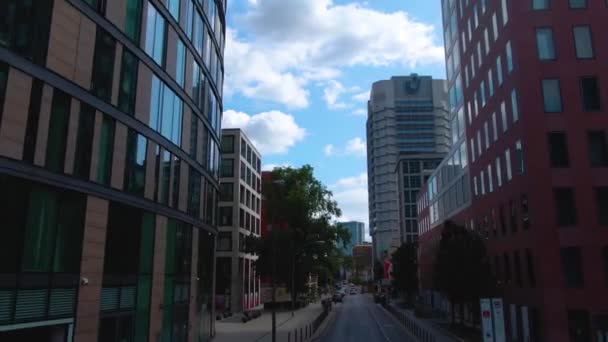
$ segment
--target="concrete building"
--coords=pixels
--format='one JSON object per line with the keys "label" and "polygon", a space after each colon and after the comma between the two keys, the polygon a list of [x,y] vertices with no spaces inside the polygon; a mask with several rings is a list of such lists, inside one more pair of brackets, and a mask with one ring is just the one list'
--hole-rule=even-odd
{"label": "concrete building", "polygon": [[400,154],[397,165],[395,170],[399,191],[398,195],[399,199],[399,237],[397,249],[402,243],[413,243],[418,241],[417,200],[421,186],[426,183],[430,176],[441,162],[445,154],[443,153],[432,153],[422,154]]}
{"label": "concrete building", "polygon": [[446,167],[448,158],[430,179],[419,198],[420,248],[422,289],[432,290],[432,262],[443,224],[448,218],[487,237],[487,248],[504,302],[507,339],[522,341],[579,341],[600,340],[608,334],[608,297],[606,291],[608,256],[608,237],[605,233],[608,217],[608,147],[606,137],[608,126],[606,91],[601,85],[608,81],[608,72],[602,63],[608,56],[608,43],[600,37],[607,27],[608,10],[605,1],[473,1],[469,3],[443,0],[443,12],[447,67],[452,111],[458,113],[460,125],[465,127],[466,137],[461,142],[461,151],[468,155],[468,167],[459,173],[471,178],[463,194],[470,194],[471,202],[458,210],[460,191],[452,192],[454,181]]}
{"label": "concrete building", "polygon": [[0,215],[0,340],[4,342],[21,341],[88,341],[209,340],[213,332],[213,289],[220,132],[219,124],[222,107],[223,55],[226,1],[202,1],[72,0],[23,1],[6,0],[0,2]]}
{"label": "concrete building", "polygon": [[216,307],[218,311],[240,312],[250,310],[260,305],[260,280],[255,271],[254,264],[258,257],[244,252],[246,237],[251,236],[260,237],[261,227],[261,156],[247,136],[239,129],[223,129],[222,134],[222,154],[220,170],[220,180],[221,194],[219,202],[219,210],[217,250]]}
{"label": "concrete building", "polygon": [[348,222],[341,222],[340,224],[350,232],[351,236],[351,240],[349,244],[344,248],[345,255],[352,255],[352,250],[353,246],[362,244],[364,242],[365,228],[365,224],[361,222],[352,221]]}
{"label": "concrete building", "polygon": [[414,75],[393,77],[389,80],[375,82],[372,86],[370,100],[368,104],[367,137],[368,178],[370,229],[376,258],[389,249],[394,236],[399,240],[399,189],[395,172],[399,156],[403,154],[426,153],[444,153],[449,149],[450,143],[447,111],[448,107],[447,86],[445,80],[432,80],[432,77]]}

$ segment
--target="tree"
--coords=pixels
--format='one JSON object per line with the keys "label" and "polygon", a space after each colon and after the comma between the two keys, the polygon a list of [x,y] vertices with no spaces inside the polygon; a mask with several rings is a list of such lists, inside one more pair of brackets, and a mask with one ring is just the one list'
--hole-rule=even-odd
{"label": "tree", "polygon": [[437,289],[445,295],[452,304],[452,322],[455,322],[455,313],[454,304],[476,303],[483,296],[488,296],[496,292],[495,284],[488,261],[485,243],[484,239],[477,233],[450,221],[446,221],[442,233],[434,271],[434,278]]}
{"label": "tree", "polygon": [[[271,175],[272,181],[263,183],[263,195],[265,200],[267,221],[276,225],[265,237],[251,242],[251,252],[260,255],[255,267],[261,275],[267,276],[271,275],[273,258],[276,263],[276,280],[292,286],[292,276],[295,276],[296,291],[291,295],[303,290],[305,277],[312,272],[317,273],[321,284],[330,282],[338,271],[342,260],[339,246],[346,246],[350,240],[350,233],[340,225],[334,223],[334,219],[340,216],[341,212],[327,187],[314,177],[313,168],[308,165],[299,168],[276,168]],[[292,263],[296,264],[295,274],[292,274]]]}
{"label": "tree", "polygon": [[400,246],[392,255],[392,276],[394,288],[400,293],[405,295],[405,296],[410,304],[414,296],[418,290],[418,275],[417,252],[417,246],[413,243],[407,243]]}

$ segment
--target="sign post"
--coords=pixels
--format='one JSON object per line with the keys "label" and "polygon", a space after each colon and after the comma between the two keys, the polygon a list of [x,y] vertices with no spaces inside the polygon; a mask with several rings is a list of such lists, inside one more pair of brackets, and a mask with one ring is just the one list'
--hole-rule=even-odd
{"label": "sign post", "polygon": [[492,298],[492,305],[494,328],[495,342],[506,342],[505,326],[504,319],[504,313],[503,302],[501,298]]}
{"label": "sign post", "polygon": [[486,342],[494,342],[494,338],[492,320],[492,311],[491,300],[488,298],[481,298],[480,301],[481,317],[483,341]]}

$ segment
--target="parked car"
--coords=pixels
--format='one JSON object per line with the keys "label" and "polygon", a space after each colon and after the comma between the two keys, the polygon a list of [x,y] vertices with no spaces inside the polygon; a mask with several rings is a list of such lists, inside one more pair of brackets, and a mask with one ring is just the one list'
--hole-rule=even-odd
{"label": "parked car", "polygon": [[343,300],[343,295],[339,292],[335,292],[332,297],[333,302],[342,302]]}
{"label": "parked car", "polygon": [[354,288],[353,287],[350,291],[350,295],[355,295],[357,294],[357,290]]}
{"label": "parked car", "polygon": [[380,304],[385,304],[386,302],[386,298],[385,294],[381,293],[375,293],[374,296],[374,302]]}

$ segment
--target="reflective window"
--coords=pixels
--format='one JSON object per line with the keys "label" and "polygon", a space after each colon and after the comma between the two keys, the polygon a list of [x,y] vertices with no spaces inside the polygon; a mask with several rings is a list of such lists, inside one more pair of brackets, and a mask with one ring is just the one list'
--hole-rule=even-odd
{"label": "reflective window", "polygon": [[138,68],[138,59],[127,49],[123,47],[123,51],[121,72],[118,99],[118,109],[132,116],[134,115],[135,109],[135,104],[137,88]]}
{"label": "reflective window", "polygon": [[58,89],[54,89],[51,110],[47,144],[46,149],[46,154],[45,167],[54,172],[63,173],[64,169],[66,146],[71,104],[71,97]]}
{"label": "reflective window", "polygon": [[96,36],[95,49],[93,61],[93,66],[91,78],[91,91],[94,95],[107,102],[111,102],[112,91],[116,41],[112,36],[102,29],[98,28]]}
{"label": "reflective window", "polygon": [[567,226],[575,226],[577,223],[577,213],[573,189],[569,188],[555,188],[553,189],[556,218],[557,224],[562,227]]}
{"label": "reflective window", "polygon": [[532,0],[532,9],[534,10],[538,10],[549,9],[550,5],[550,0]]}
{"label": "reflective window", "polygon": [[180,0],[167,0],[167,7],[170,13],[177,23],[178,21],[179,23],[180,5]]}
{"label": "reflective window", "polygon": [[493,141],[496,142],[498,137],[497,119],[496,112],[492,113],[492,125],[493,137]]}
{"label": "reflective window", "polygon": [[[513,59],[511,43],[509,40],[506,45],[506,52],[507,72],[510,73],[511,73],[514,67],[513,63]],[[506,0],[502,0],[504,1]]]}
{"label": "reflective window", "polygon": [[153,74],[151,92],[151,109],[149,125],[150,127],[178,146],[181,146],[183,106],[183,102],[167,85]]}
{"label": "reflective window", "polygon": [[196,50],[201,57],[203,54],[203,43],[205,36],[204,24],[200,14],[197,10],[196,12],[195,10],[193,20],[193,29],[192,42]]}
{"label": "reflective window", "polygon": [[234,136],[226,135],[222,135],[221,146],[221,152],[224,153],[228,154],[230,153],[234,153]]}
{"label": "reflective window", "polygon": [[162,172],[162,177],[159,178],[161,183],[159,187],[160,192],[159,199],[160,203],[167,205],[169,205],[170,184],[171,178],[171,162],[172,160],[171,153],[165,150],[163,150],[161,158],[161,168],[160,172]]}
{"label": "reflective window", "polygon": [[186,54],[186,49],[184,44],[179,38],[177,42],[176,66],[176,82],[182,87],[184,87],[185,78]]}
{"label": "reflective window", "polygon": [[511,103],[512,115],[513,123],[517,122],[519,119],[519,109],[517,97],[517,93],[515,89],[512,89],[511,94]]}
{"label": "reflective window", "polygon": [[495,12],[492,16],[493,35],[494,41],[497,41],[499,35],[498,28],[497,17]]}
{"label": "reflective window", "polygon": [[497,182],[497,186],[500,187],[502,186],[502,176],[501,161],[500,156],[498,156],[495,161],[495,166]]}
{"label": "reflective window", "polygon": [[586,8],[587,6],[587,0],[568,0],[569,6],[572,9],[577,9]]}
{"label": "reflective window", "polygon": [[[605,209],[608,208],[608,187],[597,187],[593,190],[595,191],[595,197],[597,217],[598,223],[603,226],[608,226],[608,210]],[[608,272],[606,275],[608,276]],[[608,264],[605,265],[608,266]]]}
{"label": "reflective window", "polygon": [[126,0],[125,26],[124,29],[125,34],[133,41],[138,44],[140,37],[140,31],[142,11],[142,0]]}
{"label": "reflective window", "polygon": [[496,61],[496,65],[497,81],[499,86],[502,85],[503,81],[503,74],[502,59],[500,55],[498,55]]}
{"label": "reflective window", "polygon": [[146,163],[147,145],[147,140],[143,135],[139,134],[133,129],[129,129],[127,137],[127,146],[124,175],[124,189],[128,192],[141,196],[144,196]]}
{"label": "reflective window", "polygon": [[501,110],[502,126],[503,134],[508,129],[508,125],[506,107],[504,100],[501,104],[500,110]]}
{"label": "reflective window", "polygon": [[145,49],[146,53],[158,64],[164,66],[166,38],[166,22],[162,16],[151,3],[148,3],[147,22],[146,34]]}
{"label": "reflective window", "polygon": [[108,185],[110,181],[112,165],[112,161],[114,146],[115,120],[107,115],[104,115],[102,122],[100,133],[97,175],[97,182]]}
{"label": "reflective window", "polygon": [[584,279],[582,265],[582,258],[581,251],[579,247],[565,247],[560,250],[562,265],[563,277],[564,283],[564,287],[569,288],[582,288],[584,285]]}
{"label": "reflective window", "polygon": [[232,201],[234,200],[234,196],[233,183],[221,183],[220,186],[220,201]]}
{"label": "reflective window", "polygon": [[190,166],[189,168],[188,185],[188,205],[187,210],[190,215],[199,219],[200,215],[200,209],[202,190],[202,182],[201,175],[194,167]]}
{"label": "reflective window", "polygon": [[507,181],[510,181],[512,178],[512,171],[511,156],[510,149],[507,149],[505,152],[505,161],[506,173]]}
{"label": "reflective window", "polygon": [[592,167],[608,167],[608,146],[606,138],[606,135],[604,131],[588,131],[587,135],[590,163]]}
{"label": "reflective window", "polygon": [[523,152],[523,146],[520,140],[518,140],[515,145],[515,149],[516,167],[516,173],[518,174],[522,174],[525,172],[525,168]]}
{"label": "reflective window", "polygon": [[591,30],[589,26],[575,26],[573,29],[574,40],[576,53],[577,58],[582,59],[589,59],[594,57],[593,41],[592,40]]}
{"label": "reflective window", "polygon": [[552,60],[556,58],[555,46],[554,45],[553,30],[550,28],[536,28],[536,40],[537,50],[538,56],[540,60]]}
{"label": "reflective window", "polygon": [[94,108],[84,103],[80,104],[81,109],[78,121],[78,125],[76,145],[74,160],[74,168],[73,175],[79,178],[88,180],[90,174],[91,160],[96,112]]}
{"label": "reflective window", "polygon": [[221,161],[220,173],[220,177],[233,177],[234,175],[234,159],[223,158]]}
{"label": "reflective window", "polygon": [[507,24],[509,20],[509,15],[507,5],[507,0],[501,0],[502,17],[503,21],[503,26]]}
{"label": "reflective window", "polygon": [[542,91],[544,102],[544,112],[562,112],[562,105],[560,87],[560,81],[557,79],[543,79],[542,82]]}

